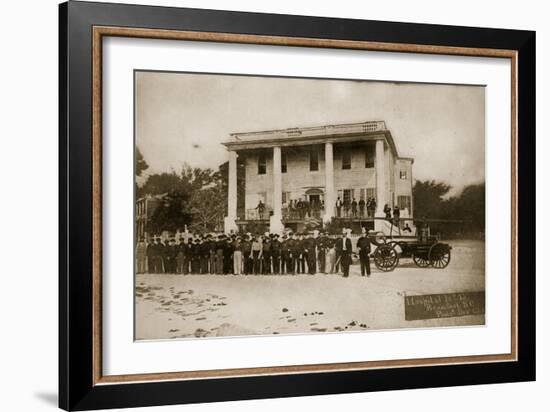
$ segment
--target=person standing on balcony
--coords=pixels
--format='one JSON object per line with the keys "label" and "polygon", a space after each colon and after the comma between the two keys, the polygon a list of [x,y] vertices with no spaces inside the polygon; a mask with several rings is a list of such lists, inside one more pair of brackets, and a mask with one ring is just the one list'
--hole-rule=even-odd
{"label": "person standing on balcony", "polygon": [[341,211],[343,204],[343,203],[339,196],[336,201],[336,203],[337,217],[340,218],[341,216]]}
{"label": "person standing on balcony", "polygon": [[299,199],[296,204],[296,206],[298,214],[300,220],[303,220],[304,218],[305,211],[304,210],[304,204],[302,200],[300,199]]}
{"label": "person standing on balcony", "polygon": [[362,219],[364,217],[365,205],[365,200],[362,198],[361,198],[358,204],[359,208],[359,215]]}
{"label": "person standing on balcony", "polygon": [[385,214],[385,218],[389,221],[391,222],[392,218],[392,210],[390,206],[386,203],[383,210]]}
{"label": "person standing on balcony", "polygon": [[265,206],[261,199],[260,199],[258,203],[258,204],[255,209],[259,210],[258,211],[258,216],[260,220],[263,220],[264,210],[265,212]]}
{"label": "person standing on balcony", "polygon": [[353,200],[351,204],[351,208],[352,214],[353,217],[357,217],[357,206],[358,206],[357,202],[355,198],[353,198]]}
{"label": "person standing on balcony", "polygon": [[344,199],[343,205],[344,209],[344,213],[345,217],[349,217],[350,207],[350,200],[348,199]]}

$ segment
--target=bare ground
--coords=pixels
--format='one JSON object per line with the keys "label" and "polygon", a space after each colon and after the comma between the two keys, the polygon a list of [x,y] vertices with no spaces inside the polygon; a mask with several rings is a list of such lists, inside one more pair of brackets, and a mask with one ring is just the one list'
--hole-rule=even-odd
{"label": "bare ground", "polygon": [[337,275],[277,275],[263,276],[147,274],[136,275],[136,339],[161,339],[302,333],[341,332],[382,329],[476,325],[485,324],[484,315],[410,321],[404,319],[404,295],[480,291],[485,290],[484,261],[484,243],[480,241],[453,241],[452,260],[448,267],[442,270],[417,268],[410,259],[402,259],[398,268],[390,273],[379,272],[374,266],[371,278],[360,277],[359,265],[352,265],[349,279]]}

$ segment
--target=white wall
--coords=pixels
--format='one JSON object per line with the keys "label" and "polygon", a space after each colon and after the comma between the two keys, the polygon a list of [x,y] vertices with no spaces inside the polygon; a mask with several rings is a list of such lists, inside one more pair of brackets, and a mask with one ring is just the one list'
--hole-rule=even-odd
{"label": "white wall", "polygon": [[[57,387],[57,0],[29,0],[3,2],[0,20],[2,52],[0,101],[2,105],[0,165],[2,188],[0,249],[2,289],[1,305],[2,339],[0,384],[2,388],[1,410],[10,411],[33,411],[54,410]],[[444,2],[435,0],[360,2],[351,0],[329,1],[310,1],[280,0],[269,2],[249,0],[216,0],[158,1],[150,0],[146,3],[237,10],[477,26],[499,27],[537,30],[537,93],[539,174],[549,173],[548,162],[542,163],[542,154],[550,152],[548,115],[550,29],[545,2],[538,0],[511,1],[507,0],[495,1],[464,0],[459,2]],[[144,411],[278,411],[282,410],[351,411],[377,410],[436,411],[493,411],[546,410],[548,403],[546,391],[550,385],[549,351],[550,301],[546,296],[550,285],[547,266],[538,261],[538,383],[529,383],[284,399],[142,409]],[[538,255],[545,249],[543,234],[550,232],[549,222],[539,216]],[[539,177],[539,212],[548,209],[549,195]],[[535,276],[529,272],[522,276]]]}

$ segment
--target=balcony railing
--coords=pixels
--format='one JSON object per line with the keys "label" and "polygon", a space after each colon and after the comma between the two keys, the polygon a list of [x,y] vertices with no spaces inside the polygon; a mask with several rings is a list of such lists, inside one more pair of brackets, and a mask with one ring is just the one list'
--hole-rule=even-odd
{"label": "balcony railing", "polygon": [[[312,218],[318,219],[322,219],[325,214],[324,208],[296,208],[282,207],[282,216],[284,221],[300,220],[304,220]],[[347,208],[342,206],[341,208],[334,207],[332,215],[336,218],[351,219],[365,219],[374,218],[374,211],[370,211],[365,208],[362,209],[358,207],[354,209],[350,207]],[[267,207],[261,212],[257,209],[247,209],[245,215],[245,220],[268,220],[272,214],[272,208]]]}

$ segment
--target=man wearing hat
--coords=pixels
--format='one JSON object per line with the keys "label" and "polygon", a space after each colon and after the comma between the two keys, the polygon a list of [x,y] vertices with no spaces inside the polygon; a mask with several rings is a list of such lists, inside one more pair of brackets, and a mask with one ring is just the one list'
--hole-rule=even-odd
{"label": "man wearing hat", "polygon": [[224,261],[223,262],[223,274],[231,274],[233,271],[233,242],[237,236],[233,235],[226,237],[226,241],[224,242],[223,257]]}
{"label": "man wearing hat", "polygon": [[314,275],[316,271],[316,243],[312,236],[311,232],[307,232],[303,241],[304,254],[304,258],[307,263],[307,267],[309,275]]}
{"label": "man wearing hat", "polygon": [[144,238],[140,238],[136,246],[136,273],[145,273],[147,269],[146,270],[147,256],[147,245]]}
{"label": "man wearing hat", "polygon": [[225,242],[224,240],[225,236],[223,234],[219,234],[217,242],[216,240],[216,273],[219,274],[223,274],[224,264],[224,246]]}
{"label": "man wearing hat", "polygon": [[166,260],[165,267],[166,265],[165,271],[168,273],[176,273],[176,260],[178,251],[175,242],[175,238],[170,238],[167,245],[165,247],[165,262]]}
{"label": "man wearing hat", "polygon": [[199,274],[200,272],[200,262],[201,250],[200,239],[195,237],[191,246],[191,273],[195,274]]}
{"label": "man wearing hat", "polygon": [[178,273],[187,274],[188,270],[188,268],[186,268],[187,256],[187,245],[184,239],[185,238],[180,237],[179,243],[177,246],[177,250],[178,250],[176,258],[176,266],[177,264],[176,271]]}
{"label": "man wearing hat", "polygon": [[272,259],[273,273],[275,274],[279,274],[280,268],[280,262],[281,252],[282,246],[280,241],[279,240],[279,235],[274,233],[273,238],[271,244],[271,251]]}
{"label": "man wearing hat", "polygon": [[336,249],[340,251],[340,262],[342,266],[343,273],[343,277],[349,277],[349,268],[351,261],[352,245],[351,240],[347,236],[347,232],[343,231],[341,240],[339,238],[336,245]]}
{"label": "man wearing hat", "polygon": [[365,227],[362,228],[362,233],[360,237],[357,242],[357,246],[359,250],[359,254],[361,269],[361,275],[365,277],[365,271],[369,278],[371,274],[370,265],[370,261],[369,257],[371,249],[370,240],[367,235],[367,231]]}
{"label": "man wearing hat", "polygon": [[206,239],[207,239],[208,251],[208,266],[209,272],[207,273],[213,274],[215,273],[216,265],[216,242],[213,238],[211,234],[207,234]]}
{"label": "man wearing hat", "polygon": [[199,247],[200,255],[200,265],[201,273],[203,274],[207,274],[209,270],[208,265],[209,267],[210,253],[210,246],[208,240],[208,236],[204,236],[201,238],[200,249]]}
{"label": "man wearing hat", "polygon": [[268,236],[264,236],[264,239],[262,251],[263,260],[262,265],[262,273],[265,275],[269,275],[271,272],[271,240],[270,235],[266,235]]}
{"label": "man wearing hat", "polygon": [[250,256],[251,254],[251,245],[250,236],[246,234],[243,238],[241,242],[241,246],[243,265],[243,274],[247,275],[252,273],[252,260]]}
{"label": "man wearing hat", "polygon": [[292,273],[291,264],[291,253],[290,242],[289,237],[285,234],[283,234],[281,243],[281,249],[280,274],[288,274]]}
{"label": "man wearing hat", "polygon": [[327,246],[326,242],[327,238],[325,233],[324,232],[320,232],[318,237],[316,239],[317,258],[318,270],[321,273],[326,273],[325,266],[325,255]]}

